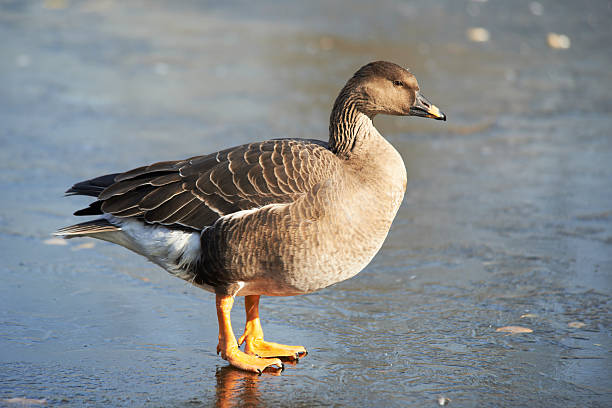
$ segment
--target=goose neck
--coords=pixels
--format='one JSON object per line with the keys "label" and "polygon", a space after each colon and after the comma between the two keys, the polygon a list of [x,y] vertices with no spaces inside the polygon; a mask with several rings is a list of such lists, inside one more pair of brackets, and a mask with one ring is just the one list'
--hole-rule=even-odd
{"label": "goose neck", "polygon": [[347,158],[351,155],[355,148],[362,141],[368,137],[373,127],[371,118],[360,109],[364,101],[357,95],[349,93],[344,95],[343,91],[338,97],[334,105],[330,118],[329,133],[330,131],[329,145],[331,150],[340,157]]}

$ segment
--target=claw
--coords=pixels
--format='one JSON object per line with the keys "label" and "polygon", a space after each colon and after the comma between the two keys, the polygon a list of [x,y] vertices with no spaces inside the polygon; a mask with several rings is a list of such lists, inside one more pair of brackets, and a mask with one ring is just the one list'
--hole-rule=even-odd
{"label": "claw", "polygon": [[262,374],[262,370],[261,369],[257,369],[258,375],[261,376]]}
{"label": "claw", "polygon": [[284,372],[285,368],[285,367],[284,363],[281,363],[281,372]]}

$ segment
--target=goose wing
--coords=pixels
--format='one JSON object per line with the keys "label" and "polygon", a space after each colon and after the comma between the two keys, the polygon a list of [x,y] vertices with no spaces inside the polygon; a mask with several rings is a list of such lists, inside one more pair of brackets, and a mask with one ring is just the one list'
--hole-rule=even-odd
{"label": "goose wing", "polygon": [[214,223],[218,218],[238,211],[251,209],[274,203],[290,203],[309,191],[319,182],[329,178],[335,169],[337,159],[327,148],[327,143],[315,140],[281,139],[243,145],[206,155],[193,157],[187,160],[162,162],[134,169],[124,173],[107,175],[76,184],[66,193],[97,196],[97,200],[87,208],[77,211],[75,215],[111,214],[118,217],[136,217],[148,223],[165,225],[170,227],[200,230]]}

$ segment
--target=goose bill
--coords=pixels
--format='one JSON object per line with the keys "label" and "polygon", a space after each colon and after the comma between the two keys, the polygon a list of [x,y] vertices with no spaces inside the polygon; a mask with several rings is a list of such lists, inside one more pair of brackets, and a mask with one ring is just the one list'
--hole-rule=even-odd
{"label": "goose bill", "polygon": [[438,107],[430,103],[424,96],[417,92],[416,98],[415,105],[410,108],[410,114],[413,116],[417,116],[429,118],[446,121],[446,115],[440,111]]}

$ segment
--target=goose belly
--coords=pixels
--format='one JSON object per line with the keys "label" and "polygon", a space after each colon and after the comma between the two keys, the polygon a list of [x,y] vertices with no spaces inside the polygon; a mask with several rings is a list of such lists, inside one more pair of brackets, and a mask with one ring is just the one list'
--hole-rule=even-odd
{"label": "goose belly", "polygon": [[257,248],[269,248],[257,254],[259,261],[250,278],[244,280],[245,284],[237,294],[242,295],[256,294],[284,296],[310,293],[353,277],[366,267],[380,249],[387,235],[396,212],[403,196],[403,191],[398,191],[392,200],[383,200],[386,204],[374,203],[370,206],[342,207],[333,212],[331,217],[327,217],[308,223],[303,223],[296,228],[279,228],[278,233],[267,237],[267,242],[260,243]]}

